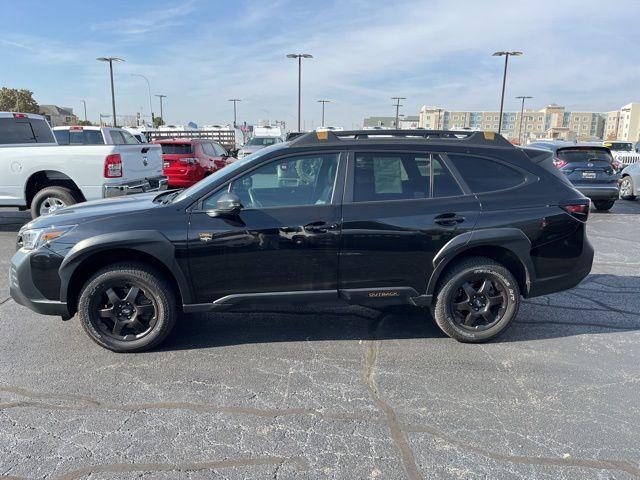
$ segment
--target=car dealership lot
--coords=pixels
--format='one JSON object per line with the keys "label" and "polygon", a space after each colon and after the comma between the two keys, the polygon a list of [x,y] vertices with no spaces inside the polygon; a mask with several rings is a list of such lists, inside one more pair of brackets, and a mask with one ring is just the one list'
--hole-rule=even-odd
{"label": "car dealership lot", "polygon": [[297,309],[273,307],[267,312],[241,312],[189,315],[160,350],[134,355],[118,355],[98,347],[80,331],[76,318],[68,322],[37,315],[7,299],[7,272],[17,229],[28,217],[11,209],[0,209],[0,385],[0,474],[16,478],[100,479],[149,478],[406,478],[632,478],[640,476],[640,448],[637,441],[640,418],[640,255],[637,244],[640,233],[640,202],[617,202],[610,213],[592,213],[588,223],[589,236],[597,251],[592,274],[574,291],[524,301],[517,321],[498,341],[482,345],[463,345],[445,337],[431,321],[409,312],[382,313],[364,308],[312,306]]}

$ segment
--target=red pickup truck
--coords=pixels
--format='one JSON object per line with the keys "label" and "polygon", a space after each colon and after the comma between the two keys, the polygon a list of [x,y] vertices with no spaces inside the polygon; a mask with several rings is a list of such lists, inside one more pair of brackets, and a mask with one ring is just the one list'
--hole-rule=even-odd
{"label": "red pickup truck", "polygon": [[160,145],[162,149],[163,165],[163,173],[168,179],[169,188],[179,188],[188,187],[196,183],[208,175],[226,166],[236,160],[218,143],[205,139],[164,139],[151,142]]}

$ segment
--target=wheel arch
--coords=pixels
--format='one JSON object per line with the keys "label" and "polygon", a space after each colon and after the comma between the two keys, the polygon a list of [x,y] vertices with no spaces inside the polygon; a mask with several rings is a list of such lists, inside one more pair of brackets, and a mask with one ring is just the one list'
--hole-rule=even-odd
{"label": "wheel arch", "polygon": [[150,266],[161,272],[174,287],[177,298],[178,305],[192,302],[192,293],[187,279],[175,259],[175,249],[169,240],[157,231],[130,231],[105,234],[83,240],[77,243],[65,257],[59,269],[59,275],[61,279],[61,287],[60,300],[67,303],[71,316],[75,313],[80,291],[90,276],[100,269],[108,265],[124,261],[136,261]]}
{"label": "wheel arch", "polygon": [[517,281],[522,294],[526,297],[529,291],[529,287],[535,276],[535,271],[530,258],[531,242],[521,230],[514,228],[497,228],[468,232],[455,237],[444,246],[435,256],[433,262],[433,272],[428,281],[426,295],[434,295],[437,290],[439,281],[448,268],[461,259],[474,256],[486,257],[501,263],[513,274]]}
{"label": "wheel arch", "polygon": [[75,181],[65,174],[56,170],[40,170],[30,175],[24,187],[24,196],[27,207],[31,207],[31,203],[37,192],[47,187],[58,186],[70,189],[80,202],[86,201],[85,197]]}

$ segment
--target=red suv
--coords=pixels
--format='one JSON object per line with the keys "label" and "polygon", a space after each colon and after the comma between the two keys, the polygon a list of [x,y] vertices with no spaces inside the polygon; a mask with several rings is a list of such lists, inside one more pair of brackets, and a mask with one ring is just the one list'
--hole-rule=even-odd
{"label": "red suv", "polygon": [[188,187],[198,182],[208,175],[226,166],[235,160],[221,145],[210,140],[202,139],[167,139],[150,142],[161,145],[163,157],[163,173],[168,179],[168,186],[177,188]]}

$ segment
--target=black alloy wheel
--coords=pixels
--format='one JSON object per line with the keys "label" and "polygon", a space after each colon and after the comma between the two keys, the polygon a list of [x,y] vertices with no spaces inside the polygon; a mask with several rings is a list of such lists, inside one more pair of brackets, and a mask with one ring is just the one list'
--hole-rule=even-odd
{"label": "black alloy wheel", "polygon": [[93,317],[95,326],[106,335],[116,340],[127,341],[141,338],[150,332],[157,322],[155,305],[146,295],[141,286],[126,282],[115,282],[110,286],[106,285],[96,294],[101,296],[100,301],[96,303]]}
{"label": "black alloy wheel", "polygon": [[504,314],[508,302],[505,290],[501,282],[495,281],[483,274],[476,274],[462,280],[456,295],[452,297],[450,307],[456,323],[459,327],[473,331],[485,330],[497,324]]}

